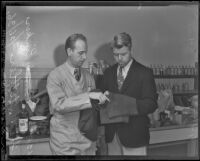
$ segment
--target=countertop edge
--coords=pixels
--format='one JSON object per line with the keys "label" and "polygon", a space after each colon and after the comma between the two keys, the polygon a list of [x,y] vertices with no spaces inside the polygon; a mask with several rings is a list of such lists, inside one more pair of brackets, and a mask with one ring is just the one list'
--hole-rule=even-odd
{"label": "countertop edge", "polygon": [[[32,144],[37,143],[48,142],[49,140],[49,136],[45,136],[47,137],[37,138],[30,138],[25,140],[21,139],[21,140],[12,141],[6,140],[6,146],[19,145],[23,144],[27,144],[31,143]],[[194,123],[194,124],[181,125],[177,125],[162,127],[154,128],[150,128],[150,132],[155,131],[153,132],[157,131],[170,130],[175,129],[188,128],[192,128],[192,127],[196,128],[198,125],[198,123]]]}

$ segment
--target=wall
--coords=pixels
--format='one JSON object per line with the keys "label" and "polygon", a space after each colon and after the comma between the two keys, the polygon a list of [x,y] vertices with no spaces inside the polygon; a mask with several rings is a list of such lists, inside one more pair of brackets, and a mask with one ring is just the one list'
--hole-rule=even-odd
{"label": "wall", "polygon": [[[123,31],[130,33],[133,38],[133,56],[139,61],[147,65],[154,64],[177,64],[175,65],[183,64],[194,65],[194,62],[197,61],[198,45],[198,6],[191,5],[189,6],[160,6],[128,7],[110,7],[106,6],[102,7],[76,7],[58,6],[54,7],[36,6],[10,6],[6,8],[12,13],[17,13],[16,17],[23,19],[29,16],[30,18],[30,29],[34,34],[32,37],[36,45],[38,55],[32,62],[33,66],[37,68],[53,68],[61,64],[67,59],[64,50],[64,44],[67,37],[71,34],[77,32],[85,34],[88,39],[89,48],[88,55],[88,61],[95,61],[98,59],[106,59],[111,64],[114,62],[108,44],[115,34]],[[7,51],[6,56],[6,64],[9,65],[9,54]],[[87,61],[83,66],[87,67]]]}

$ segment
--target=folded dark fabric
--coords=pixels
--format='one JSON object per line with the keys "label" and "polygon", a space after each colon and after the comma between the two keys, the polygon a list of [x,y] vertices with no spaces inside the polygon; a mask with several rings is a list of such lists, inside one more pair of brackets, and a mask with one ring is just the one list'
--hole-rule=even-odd
{"label": "folded dark fabric", "polygon": [[138,114],[138,111],[136,105],[136,99],[125,95],[119,94],[110,93],[108,97],[109,97],[110,101],[111,102],[107,102],[104,106],[104,108],[101,108],[100,113],[100,118],[101,124],[119,123],[126,123],[129,121],[129,117],[130,115],[134,115]]}
{"label": "folded dark fabric", "polygon": [[92,108],[93,109],[85,109],[80,111],[80,116],[78,124],[78,126],[81,132],[85,137],[92,141],[96,141],[97,139],[97,132],[98,128],[97,121],[97,112],[96,110]]}
{"label": "folded dark fabric", "polygon": [[111,101],[106,105],[107,111],[108,109],[108,114],[109,118],[111,118],[121,116],[127,116],[139,114],[138,113],[136,102],[136,99],[132,97],[125,95],[120,94],[110,93],[110,95],[109,97]]}
{"label": "folded dark fabric", "polygon": [[129,116],[121,116],[110,118],[109,118],[108,114],[108,110],[104,108],[105,109],[101,109],[100,112],[100,120],[101,124],[105,124],[118,123],[128,123],[129,119]]}
{"label": "folded dark fabric", "polygon": [[[99,125],[98,120],[98,110],[97,112],[98,106],[98,102],[100,101],[91,99],[90,100],[92,107],[93,108],[84,109],[80,111],[80,115],[78,125],[80,132],[84,134],[83,135],[87,138],[92,141],[96,141],[97,140],[98,128]],[[98,92],[100,90],[93,90],[94,92]]]}

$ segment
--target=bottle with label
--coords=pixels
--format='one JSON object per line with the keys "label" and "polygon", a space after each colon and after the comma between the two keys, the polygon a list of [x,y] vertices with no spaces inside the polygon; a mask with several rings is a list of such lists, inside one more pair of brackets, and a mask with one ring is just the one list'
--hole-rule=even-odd
{"label": "bottle with label", "polygon": [[29,133],[29,122],[28,124],[29,119],[29,115],[27,110],[26,109],[26,102],[24,101],[22,101],[22,109],[20,113],[19,114],[19,135],[22,137],[24,137],[28,135]]}

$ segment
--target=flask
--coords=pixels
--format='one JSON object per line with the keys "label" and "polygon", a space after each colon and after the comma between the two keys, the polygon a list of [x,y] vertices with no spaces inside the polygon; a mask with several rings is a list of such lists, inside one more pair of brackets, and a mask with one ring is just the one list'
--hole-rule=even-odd
{"label": "flask", "polygon": [[29,115],[27,110],[26,109],[26,103],[23,99],[22,104],[22,108],[20,113],[19,114],[19,135],[22,137],[24,137],[28,135],[29,131],[29,122],[28,124],[29,119]]}

